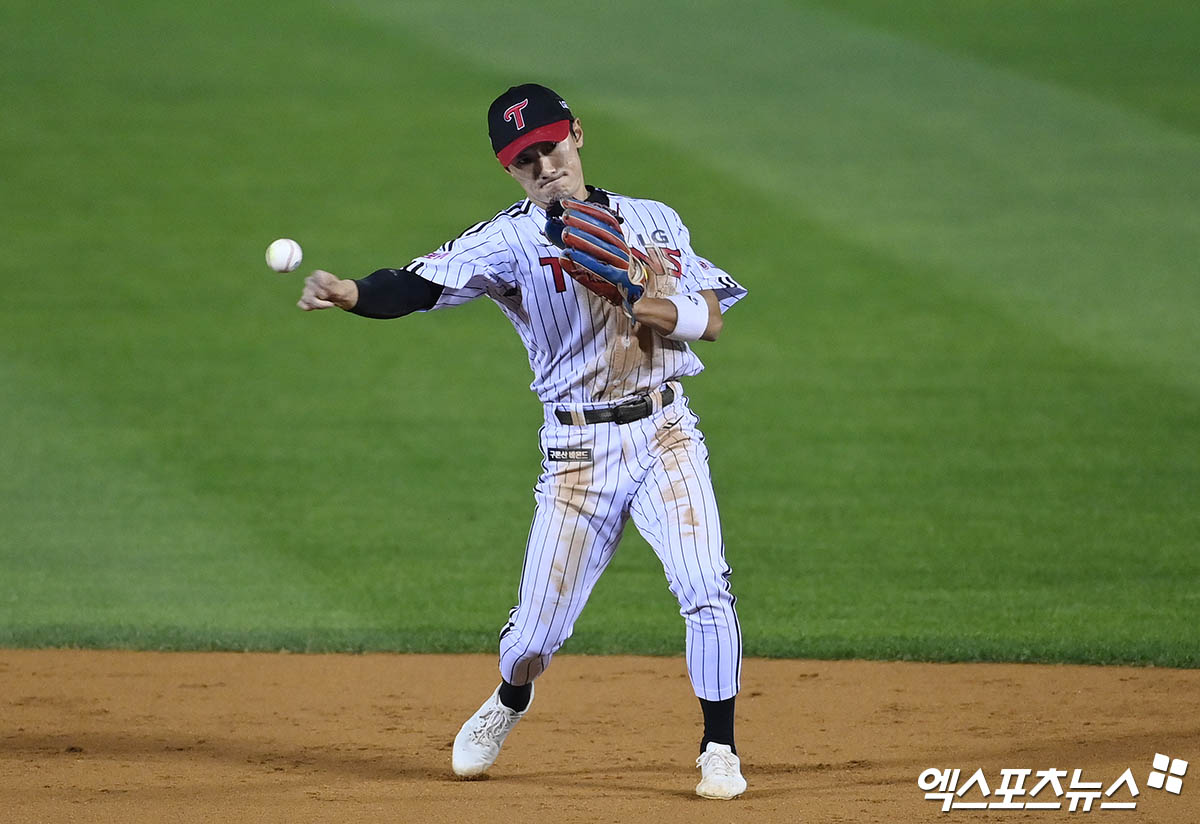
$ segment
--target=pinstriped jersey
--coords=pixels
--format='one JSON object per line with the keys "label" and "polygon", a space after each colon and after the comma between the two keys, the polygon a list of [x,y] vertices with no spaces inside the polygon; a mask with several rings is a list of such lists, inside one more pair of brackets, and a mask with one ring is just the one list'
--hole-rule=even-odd
{"label": "pinstriped jersey", "polygon": [[[704,365],[685,342],[666,339],[644,325],[633,325],[622,311],[580,285],[562,270],[556,247],[544,235],[546,212],[527,198],[485,221],[475,225],[429,254],[416,258],[407,269],[445,288],[432,310],[455,306],[483,296],[491,298],[510,320],[527,350],[534,379],[530,387],[543,403],[605,403],[656,389],[669,380],[696,375]],[[621,217],[625,237],[647,270],[646,294],[654,298],[713,289],[724,312],[748,293],[727,273],[693,252],[689,233],[676,212],[661,202],[627,197],[594,189],[590,200],[606,203]]]}

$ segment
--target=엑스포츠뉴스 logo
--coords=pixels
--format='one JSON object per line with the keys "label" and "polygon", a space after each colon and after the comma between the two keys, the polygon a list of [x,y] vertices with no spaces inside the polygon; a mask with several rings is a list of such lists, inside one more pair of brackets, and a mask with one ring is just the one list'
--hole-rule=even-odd
{"label": "\uc5d1\uc2a4\ud3ec\uce20\ub274\uc2a4 logo", "polygon": [[[1061,810],[1088,813],[1093,811],[1093,804],[1098,801],[1097,810],[1136,809],[1140,791],[1132,768],[1127,768],[1113,783],[1085,780],[1082,768],[1070,771],[1054,768],[1036,770],[1025,768],[1000,770],[999,783],[993,788],[981,767],[962,780],[966,771],[954,768],[945,769],[929,768],[920,773],[917,782],[926,800],[941,801],[941,811],[960,810]],[[1145,782],[1148,787],[1175,795],[1181,794],[1188,761],[1157,752],[1152,761],[1152,768]]]}

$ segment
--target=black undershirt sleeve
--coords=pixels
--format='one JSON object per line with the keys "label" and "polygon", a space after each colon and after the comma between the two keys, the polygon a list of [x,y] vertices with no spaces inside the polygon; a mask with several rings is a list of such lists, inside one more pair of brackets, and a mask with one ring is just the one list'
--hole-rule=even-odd
{"label": "black undershirt sleeve", "polygon": [[366,277],[356,280],[358,287],[358,300],[351,312],[368,318],[387,319],[402,317],[415,311],[432,309],[445,288],[405,269],[380,269]]}

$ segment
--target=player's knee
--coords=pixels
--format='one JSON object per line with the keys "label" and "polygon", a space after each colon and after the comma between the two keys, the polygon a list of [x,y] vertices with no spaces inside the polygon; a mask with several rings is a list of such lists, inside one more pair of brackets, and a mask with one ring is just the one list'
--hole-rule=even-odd
{"label": "player's knee", "polygon": [[734,598],[724,578],[699,584],[693,588],[681,591],[680,603],[681,613],[685,619],[711,623],[715,621],[723,623],[724,616],[733,613]]}
{"label": "player's knee", "polygon": [[544,668],[544,664],[565,644],[566,638],[556,634],[539,632],[528,634],[519,633],[510,639],[501,657],[510,662],[512,669],[517,672],[533,667]]}
{"label": "player's knee", "polygon": [[677,585],[672,585],[671,590],[679,601],[680,608],[687,609],[697,609],[723,606],[733,601],[733,596],[728,579],[728,571],[723,575],[714,575],[686,582],[681,582]]}

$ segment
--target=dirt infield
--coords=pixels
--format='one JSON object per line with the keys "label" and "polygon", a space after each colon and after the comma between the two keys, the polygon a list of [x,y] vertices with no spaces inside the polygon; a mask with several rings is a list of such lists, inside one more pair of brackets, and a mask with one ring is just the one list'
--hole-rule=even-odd
{"label": "dirt infield", "polygon": [[[917,779],[926,768],[960,768],[962,784],[979,767],[994,792],[1004,769],[1083,770],[1082,779],[1112,786],[1129,767],[1141,794],[1133,799],[1126,786],[1093,802],[1087,821],[1200,822],[1200,671],[1021,665],[971,665],[747,660],[739,704],[738,742],[750,790],[733,802],[704,801],[693,794],[699,713],[680,659],[560,656],[539,682],[534,708],[510,739],[489,780],[456,781],[449,768],[451,741],[459,725],[493,687],[498,676],[491,656],[208,654],[0,650],[0,822],[642,822],[785,822],[1066,821],[1086,814],[1069,812],[1070,776],[1062,780],[1062,798],[1047,787],[1035,800],[1062,803],[1062,809],[941,809],[941,802],[926,800]],[[1156,752],[1192,762],[1178,796],[1147,784]],[[1103,801],[1137,802],[1133,811],[1099,808]],[[984,801],[976,786],[961,801]]]}

